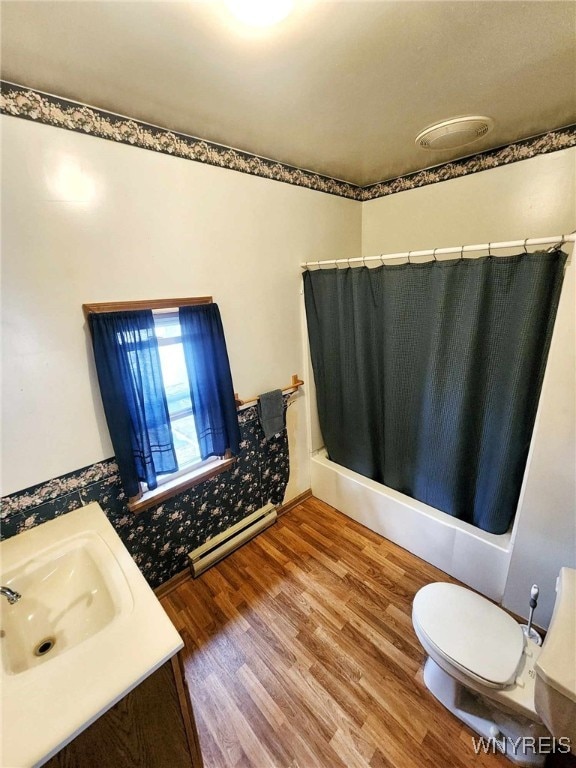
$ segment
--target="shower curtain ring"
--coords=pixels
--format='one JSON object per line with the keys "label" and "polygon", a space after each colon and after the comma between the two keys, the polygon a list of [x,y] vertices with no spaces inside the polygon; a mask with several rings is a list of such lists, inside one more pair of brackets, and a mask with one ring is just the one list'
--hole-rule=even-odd
{"label": "shower curtain ring", "polygon": [[381,265],[384,266],[384,262],[383,255],[382,252],[379,257],[380,257]]}
{"label": "shower curtain ring", "polygon": [[[557,252],[563,245],[566,242],[565,237],[567,237],[563,234],[562,233],[560,241],[549,248],[548,248],[546,252],[549,253]],[[570,233],[573,234],[575,233]]]}
{"label": "shower curtain ring", "polygon": [[488,246],[488,252],[490,257],[492,256],[491,249],[491,244],[489,241]]}
{"label": "shower curtain ring", "polygon": [[526,254],[528,253],[527,248],[527,243],[528,239],[527,237],[524,241],[523,247],[524,249],[524,253]]}
{"label": "shower curtain ring", "polygon": [[464,257],[463,255],[464,247],[462,244],[460,251],[460,260],[463,261]]}
{"label": "shower curtain ring", "polygon": [[347,260],[347,266],[350,270],[351,267],[350,262],[350,256]]}
{"label": "shower curtain ring", "polygon": [[436,247],[435,250],[434,248],[432,253],[433,257],[433,259],[436,263],[437,259],[435,253],[437,249]]}
{"label": "shower curtain ring", "polygon": [[411,251],[408,251],[407,255],[408,263],[409,264],[411,264],[411,258],[410,260]]}
{"label": "shower curtain ring", "polygon": [[366,258],[365,253],[362,257],[362,266],[364,267],[366,266],[365,261]]}

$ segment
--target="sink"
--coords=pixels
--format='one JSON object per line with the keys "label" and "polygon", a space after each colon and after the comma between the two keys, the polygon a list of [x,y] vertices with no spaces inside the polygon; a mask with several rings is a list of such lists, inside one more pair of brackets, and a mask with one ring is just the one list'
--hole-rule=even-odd
{"label": "sink", "polygon": [[106,543],[97,533],[89,533],[69,538],[36,554],[31,560],[23,562],[2,575],[1,583],[20,593],[23,597],[12,606],[3,600],[1,606],[0,652],[3,670],[7,674],[18,674],[45,663],[98,633],[122,613],[131,609],[132,601],[128,585],[120,567]]}
{"label": "sink", "polygon": [[22,766],[38,768],[177,652],[184,644],[115,530],[98,504],[91,503],[0,542],[1,570],[0,583],[23,595],[13,606],[0,596],[0,705],[1,711],[0,766]]}

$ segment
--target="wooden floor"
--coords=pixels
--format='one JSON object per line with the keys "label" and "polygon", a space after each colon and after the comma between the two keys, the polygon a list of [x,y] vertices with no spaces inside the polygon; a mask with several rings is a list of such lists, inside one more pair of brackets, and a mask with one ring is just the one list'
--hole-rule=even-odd
{"label": "wooden floor", "polygon": [[475,755],[472,744],[472,732],[442,707],[425,688],[420,675],[424,654],[411,627],[411,602],[416,591],[427,582],[451,580],[445,574],[320,502],[311,498],[281,517],[278,523],[194,581],[186,581],[162,601],[177,628],[187,635],[187,674],[206,768],[358,768],[386,766],[422,768],[511,766],[501,755]]}

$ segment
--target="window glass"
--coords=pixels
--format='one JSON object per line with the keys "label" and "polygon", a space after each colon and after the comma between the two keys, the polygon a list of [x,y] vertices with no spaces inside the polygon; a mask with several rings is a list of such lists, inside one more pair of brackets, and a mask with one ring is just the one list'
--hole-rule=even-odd
{"label": "window glass", "polygon": [[162,372],[175,449],[180,471],[202,461],[197,437],[197,433],[192,408],[189,385],[182,343],[178,313],[154,313],[154,320],[158,342]]}

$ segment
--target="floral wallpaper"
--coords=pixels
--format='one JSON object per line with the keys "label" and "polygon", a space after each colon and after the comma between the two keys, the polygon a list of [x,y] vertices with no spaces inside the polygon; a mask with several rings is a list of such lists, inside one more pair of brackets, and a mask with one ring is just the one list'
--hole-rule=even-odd
{"label": "floral wallpaper", "polygon": [[[92,502],[98,502],[115,528],[151,586],[155,588],[188,567],[187,553],[269,502],[277,505],[282,502],[289,476],[289,455],[286,429],[269,440],[265,439],[254,405],[238,413],[241,436],[241,453],[231,469],[137,515],[129,512],[114,460],[108,459],[2,498],[0,517],[2,538],[7,538]],[[285,396],[284,404],[287,409],[289,396]]]}
{"label": "floral wallpaper", "polygon": [[17,117],[191,160],[246,173],[360,201],[365,201],[486,170],[576,145],[576,126],[559,129],[545,134],[447,163],[428,169],[363,187],[268,159],[212,142],[175,132],[58,97],[42,93],[22,86],[0,81],[0,112]]}

